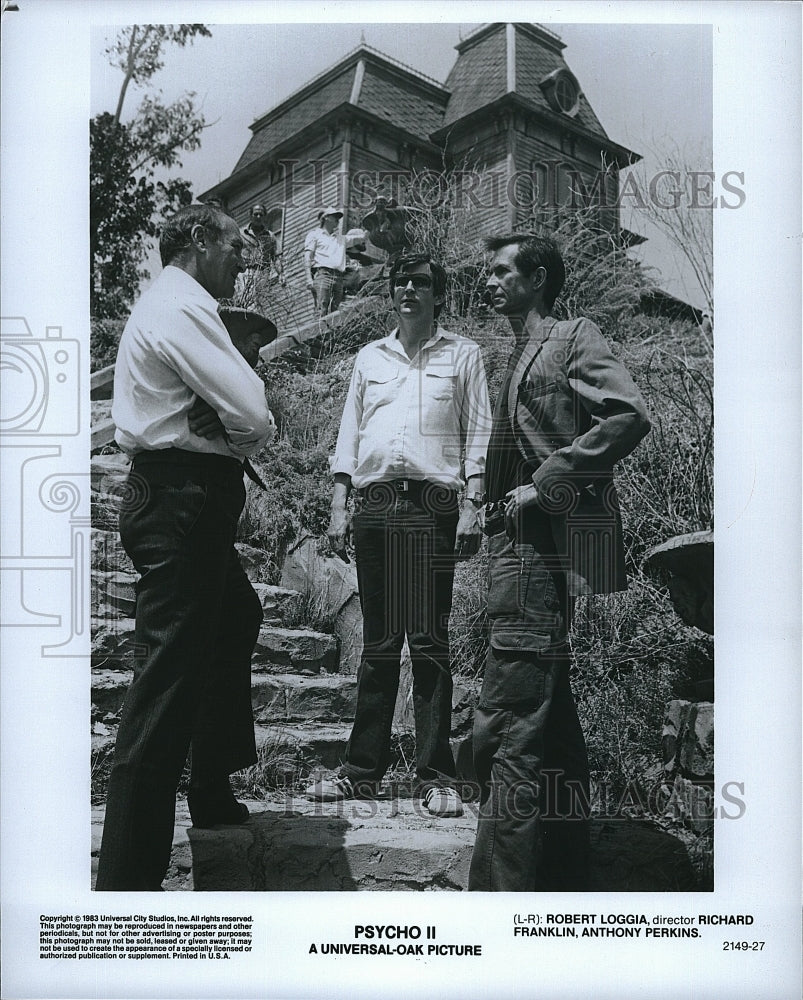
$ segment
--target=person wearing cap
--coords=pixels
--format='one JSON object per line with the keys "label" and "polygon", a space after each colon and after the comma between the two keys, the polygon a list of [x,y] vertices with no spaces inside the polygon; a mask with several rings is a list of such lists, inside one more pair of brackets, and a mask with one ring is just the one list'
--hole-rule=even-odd
{"label": "person wearing cap", "polygon": [[[305,791],[309,799],[328,802],[375,795],[389,763],[391,728],[400,677],[401,652],[406,637],[411,657],[416,738],[417,793],[432,816],[459,816],[463,810],[450,743],[452,683],[448,629],[456,561],[476,554],[481,536],[477,510],[483,506],[483,476],[490,421],[488,394],[480,348],[473,340],[445,331],[436,320],[445,299],[447,272],[425,253],[399,255],[390,271],[390,291],[399,326],[391,334],[364,347],[357,355],[343,412],[332,467],[334,486],[328,535],[333,552],[347,560],[346,538],[351,529],[346,502],[350,489],[354,492],[353,530],[358,587],[363,617],[363,651],[358,674],[355,716],[343,766],[335,777],[318,779]],[[461,510],[458,496],[465,489]]]}
{"label": "person wearing cap", "polygon": [[304,264],[307,288],[312,292],[317,316],[322,316],[336,310],[342,301],[348,260],[346,250],[365,242],[365,233],[353,230],[346,236],[336,232],[344,213],[331,206],[323,208],[318,214],[319,225],[306,235],[304,247]]}
{"label": "person wearing cap", "polygon": [[[169,866],[177,789],[190,747],[192,758],[188,807],[195,827],[245,822],[248,808],[235,799],[228,776],[256,762],[249,665],[263,615],[261,604],[242,567],[234,546],[238,521],[244,502],[244,461],[268,443],[275,430],[262,382],[237,348],[218,312],[218,300],[231,298],[243,267],[241,234],[235,220],[214,206],[190,205],[165,222],[159,239],[163,270],[136,303],[123,332],[116,361],[113,410],[117,443],[133,460],[120,517],[120,538],[138,573],[133,677],[123,708],[109,782],[96,890],[159,891]],[[215,412],[221,432],[199,435],[190,415],[200,398]]]}

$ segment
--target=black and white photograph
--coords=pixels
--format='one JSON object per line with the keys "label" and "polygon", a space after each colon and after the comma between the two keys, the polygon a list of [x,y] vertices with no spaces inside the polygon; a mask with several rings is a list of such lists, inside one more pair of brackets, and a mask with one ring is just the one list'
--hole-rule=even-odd
{"label": "black and white photograph", "polygon": [[798,996],[800,984],[800,9],[780,4],[448,5],[291,4],[283,14],[259,3],[29,3],[3,4],[2,608],[4,997],[568,996]]}

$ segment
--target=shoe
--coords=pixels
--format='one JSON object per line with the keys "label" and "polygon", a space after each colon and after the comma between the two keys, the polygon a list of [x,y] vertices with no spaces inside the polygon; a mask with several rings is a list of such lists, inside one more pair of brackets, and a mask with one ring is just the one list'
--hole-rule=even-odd
{"label": "shoe", "polygon": [[246,805],[238,801],[227,784],[225,788],[212,791],[205,789],[190,789],[187,796],[188,807],[193,826],[200,828],[208,828],[219,825],[239,825],[247,821],[249,817],[249,811]]}
{"label": "shoe", "polygon": [[334,802],[357,798],[372,798],[376,796],[379,782],[365,780],[355,783],[348,777],[344,775],[331,778],[320,778],[305,790],[305,797],[313,801],[322,802]]}
{"label": "shoe", "polygon": [[456,789],[446,786],[431,786],[426,792],[423,798],[423,805],[433,816],[444,817],[460,817],[463,813],[463,806],[461,798]]}

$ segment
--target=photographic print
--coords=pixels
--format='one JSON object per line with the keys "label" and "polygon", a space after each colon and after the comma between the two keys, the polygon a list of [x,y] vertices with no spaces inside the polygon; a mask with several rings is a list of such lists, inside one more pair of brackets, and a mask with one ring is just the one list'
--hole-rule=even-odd
{"label": "photographic print", "polygon": [[[330,17],[300,5],[284,23],[255,5],[168,5],[21,3],[4,6],[4,226],[24,253],[4,249],[2,370],[4,739],[6,984],[16,995],[183,996],[271,996],[525,993],[568,995],[593,983],[596,992],[717,995],[753,981],[793,996],[799,789],[796,647],[798,437],[799,297],[775,294],[784,279],[799,287],[789,219],[799,214],[799,60],[761,58],[753,99],[742,97],[745,30],[775,46],[777,27],[752,4],[730,13],[641,3],[601,14],[581,2],[564,12],[485,7],[468,23],[449,4],[369,11],[357,3]],[[45,57],[34,100],[6,84],[34,34]],[[27,117],[50,137],[51,165],[10,144]],[[780,438],[763,426],[765,391],[785,414]],[[788,698],[754,683],[770,661]],[[786,157],[788,184],[769,181],[776,157]],[[782,108],[755,119],[783,81]],[[783,792],[767,780],[783,759]],[[754,295],[742,281],[748,246]]]}

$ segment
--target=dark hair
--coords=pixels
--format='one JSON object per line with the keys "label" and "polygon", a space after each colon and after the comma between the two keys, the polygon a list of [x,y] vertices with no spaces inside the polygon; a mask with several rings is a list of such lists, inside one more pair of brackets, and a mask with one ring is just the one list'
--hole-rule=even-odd
{"label": "dark hair", "polygon": [[[441,264],[432,260],[428,252],[409,252],[399,254],[393,261],[389,274],[389,288],[391,296],[393,295],[393,282],[397,273],[411,267],[428,263],[433,280],[433,292],[436,299],[445,297],[447,282],[447,273]],[[444,303],[435,303],[434,316],[438,316]]]}
{"label": "dark hair", "polygon": [[487,238],[485,242],[486,249],[495,253],[508,245],[518,245],[518,250],[514,258],[514,262],[521,273],[529,278],[537,268],[543,267],[547,273],[543,291],[544,305],[551,310],[565,282],[565,266],[555,241],[547,236],[524,233],[511,233]]}
{"label": "dark hair", "polygon": [[159,249],[162,266],[167,266],[180,254],[192,245],[192,229],[200,224],[213,239],[219,239],[226,222],[233,221],[227,213],[213,205],[196,203],[182,208],[162,225],[160,234]]}

